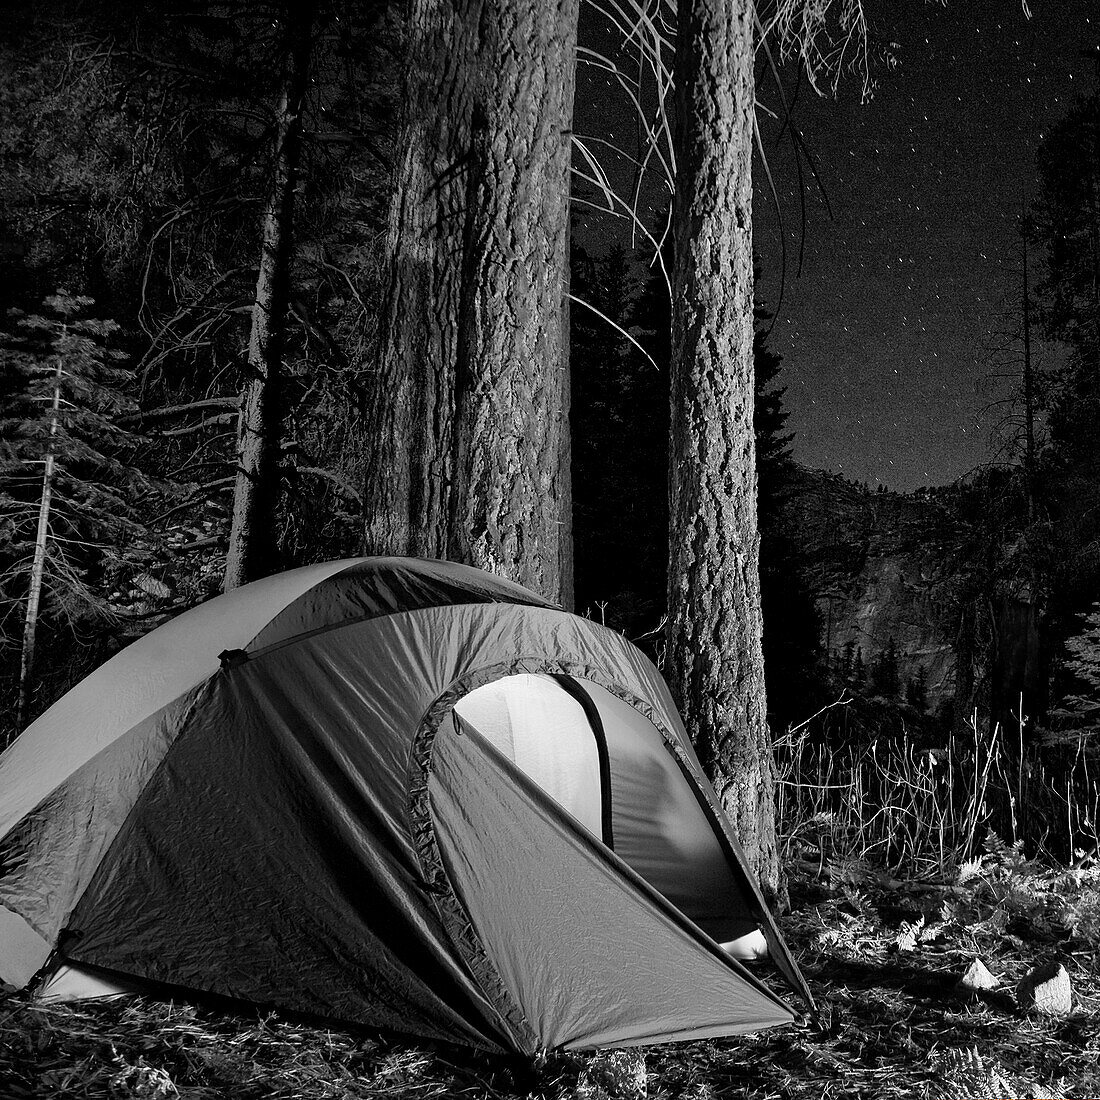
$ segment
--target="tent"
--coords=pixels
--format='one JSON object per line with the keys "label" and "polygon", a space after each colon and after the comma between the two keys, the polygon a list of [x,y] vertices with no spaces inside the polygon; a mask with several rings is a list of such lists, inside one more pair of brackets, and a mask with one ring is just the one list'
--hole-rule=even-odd
{"label": "tent", "polygon": [[493,1050],[532,1052],[728,1035],[790,1021],[793,1010],[722,946],[758,929],[786,981],[809,1003],[809,993],[764,904],[656,668],[623,636],[552,606],[514,583],[453,563],[370,557],[301,568],[245,586],[184,613],[122,650],[55,703],[0,758],[0,979],[8,986],[73,997],[121,989],[153,989],[180,997],[211,994]]}

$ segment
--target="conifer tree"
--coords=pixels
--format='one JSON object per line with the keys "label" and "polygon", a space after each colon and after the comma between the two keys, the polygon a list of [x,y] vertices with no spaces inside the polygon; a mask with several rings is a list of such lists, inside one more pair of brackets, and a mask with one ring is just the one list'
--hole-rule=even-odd
{"label": "conifer tree", "polygon": [[774,825],[774,772],[766,716],[753,428],[753,340],[751,170],[754,99],[754,8],[742,0],[683,0],[678,9],[676,67],[677,172],[673,224],[675,246],[670,417],[670,516],[668,676],[694,744],[709,771],[749,861],[766,890],[779,892],[780,876]]}
{"label": "conifer tree", "polygon": [[906,702],[921,713],[927,711],[927,673],[923,665],[919,665],[916,672],[908,681],[906,687]]}
{"label": "conifer tree", "polygon": [[1083,617],[1082,630],[1067,639],[1064,646],[1067,652],[1064,669],[1076,681],[1074,688],[1063,697],[1058,708],[1053,713],[1062,731],[1070,731],[1079,737],[1095,737],[1100,731],[1100,603],[1096,603],[1088,614]]}
{"label": "conifer tree", "polygon": [[121,558],[125,544],[142,530],[134,505],[135,496],[150,484],[130,461],[137,438],[118,423],[135,405],[126,392],[134,374],[122,364],[126,355],[107,346],[118,324],[86,315],[94,301],[62,291],[45,299],[41,313],[14,316],[16,333],[0,337],[0,384],[7,393],[6,413],[0,421],[0,542],[4,545],[5,567],[0,579],[4,635],[13,636],[7,620],[16,609],[22,609],[22,638],[16,722],[20,727],[26,715],[35,662],[35,642],[43,606],[71,618],[108,614],[106,602],[85,579],[93,563],[102,571]]}
{"label": "conifer tree", "polygon": [[312,0],[287,0],[285,13],[284,70],[275,105],[270,174],[264,202],[258,275],[252,309],[246,373],[238,422],[234,498],[224,584],[226,591],[274,571],[277,566],[276,527],[282,424],[283,356],[290,301],[290,269],[295,193],[298,181],[304,99],[308,88],[314,14]]}
{"label": "conifer tree", "polygon": [[857,647],[852,665],[851,674],[851,680],[853,688],[858,691],[863,688],[866,682],[866,669],[863,656],[862,647]]}
{"label": "conifer tree", "polygon": [[876,658],[871,669],[871,689],[874,693],[889,699],[897,697],[900,690],[899,664],[896,640],[890,635],[885,649]]}
{"label": "conifer tree", "polygon": [[1042,581],[1042,638],[1049,641],[1055,696],[1063,686],[1071,692],[1050,714],[1061,723],[1067,712],[1077,713],[1082,696],[1075,694],[1073,664],[1084,656],[1070,649],[1068,640],[1080,636],[1079,616],[1089,614],[1100,588],[1100,513],[1095,504],[1100,475],[1100,433],[1095,429],[1100,412],[1100,94],[1076,99],[1064,118],[1050,128],[1037,154],[1041,189],[1027,226],[1045,253],[1046,273],[1037,286],[1037,309],[1047,336],[1060,343],[1064,355],[1059,369],[1049,372],[1036,397],[1043,414],[1045,445],[1038,455],[1036,473],[1038,509],[1027,533],[1028,569]]}

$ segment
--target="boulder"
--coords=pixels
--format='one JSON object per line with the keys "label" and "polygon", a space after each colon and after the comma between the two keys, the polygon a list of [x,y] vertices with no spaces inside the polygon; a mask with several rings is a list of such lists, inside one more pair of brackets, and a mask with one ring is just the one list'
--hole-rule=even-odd
{"label": "boulder", "polygon": [[1017,985],[1016,996],[1019,1007],[1046,1015],[1067,1015],[1072,1009],[1072,988],[1068,973],[1063,965],[1055,962],[1048,962],[1032,969]]}

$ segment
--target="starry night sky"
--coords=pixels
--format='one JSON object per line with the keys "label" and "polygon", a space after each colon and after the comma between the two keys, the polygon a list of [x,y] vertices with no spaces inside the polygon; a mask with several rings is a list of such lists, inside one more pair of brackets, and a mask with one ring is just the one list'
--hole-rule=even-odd
{"label": "starry night sky", "polygon": [[[859,80],[843,79],[836,98],[820,98],[802,84],[794,100],[794,116],[827,194],[831,216],[813,184],[807,184],[802,273],[796,276],[802,222],[795,160],[789,138],[775,144],[779,124],[763,122],[765,148],[779,197],[787,243],[787,281],[770,345],[785,359],[782,377],[799,461],[900,490],[949,482],[999,455],[989,440],[1007,384],[992,378],[1002,367],[988,352],[1008,308],[1020,299],[1021,264],[1018,225],[1022,200],[1035,197],[1035,153],[1044,131],[1064,114],[1075,95],[1094,91],[1098,64],[1080,51],[1100,45],[1100,4],[1095,0],[1030,0],[1030,21],[1017,0],[865,0],[875,54],[873,99],[861,104]],[[757,293],[773,310],[779,302],[780,225],[763,170],[756,171],[755,239],[763,270]],[[600,118],[613,118],[595,80],[583,74],[578,84],[578,131],[593,123],[592,99],[600,103]],[[771,76],[761,76],[757,98],[775,110],[781,105]],[[793,68],[781,74],[789,95],[797,84]],[[897,60],[892,67],[880,59],[887,48]]]}

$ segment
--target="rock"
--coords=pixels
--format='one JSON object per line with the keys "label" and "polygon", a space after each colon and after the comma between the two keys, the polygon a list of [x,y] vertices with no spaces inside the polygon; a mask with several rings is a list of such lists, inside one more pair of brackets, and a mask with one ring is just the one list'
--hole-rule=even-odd
{"label": "rock", "polygon": [[961,545],[962,525],[956,507],[934,489],[931,493],[889,494],[871,492],[839,476],[795,466],[781,513],[798,532],[807,567],[820,581],[818,600],[821,613],[830,622],[831,648],[838,654],[861,652],[865,666],[887,649],[891,638],[895,643],[901,684],[919,674],[924,679],[927,708],[933,712],[946,699],[954,700],[957,684],[955,639],[960,575],[948,547]]}
{"label": "rock", "polygon": [[991,973],[980,959],[975,958],[960,980],[960,985],[964,988],[971,991],[986,991],[995,989],[999,984],[997,978]]}
{"label": "rock", "polygon": [[1034,1010],[1045,1015],[1066,1015],[1072,1010],[1072,989],[1068,973],[1063,965],[1052,961],[1034,968],[1017,984],[1016,999],[1021,1008]]}

